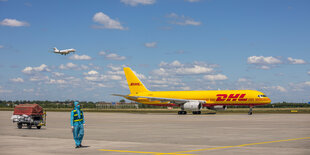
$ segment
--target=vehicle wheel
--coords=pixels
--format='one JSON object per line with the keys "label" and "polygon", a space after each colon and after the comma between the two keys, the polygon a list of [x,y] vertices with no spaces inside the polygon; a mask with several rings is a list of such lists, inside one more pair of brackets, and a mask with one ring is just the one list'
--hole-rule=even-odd
{"label": "vehicle wheel", "polygon": [[41,126],[37,126],[37,129],[41,129]]}
{"label": "vehicle wheel", "polygon": [[32,128],[32,125],[31,124],[27,124],[27,128],[30,129]]}
{"label": "vehicle wheel", "polygon": [[178,115],[186,115],[188,113],[185,111],[178,111]]}
{"label": "vehicle wheel", "polygon": [[22,123],[17,123],[18,130],[19,129],[23,128],[22,127]]}

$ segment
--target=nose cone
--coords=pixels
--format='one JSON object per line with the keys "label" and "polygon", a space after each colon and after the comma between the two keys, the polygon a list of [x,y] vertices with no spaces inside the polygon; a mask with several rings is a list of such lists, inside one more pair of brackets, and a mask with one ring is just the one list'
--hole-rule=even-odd
{"label": "nose cone", "polygon": [[267,102],[266,100],[267,104],[269,104],[271,103],[271,100],[268,96],[267,98]]}

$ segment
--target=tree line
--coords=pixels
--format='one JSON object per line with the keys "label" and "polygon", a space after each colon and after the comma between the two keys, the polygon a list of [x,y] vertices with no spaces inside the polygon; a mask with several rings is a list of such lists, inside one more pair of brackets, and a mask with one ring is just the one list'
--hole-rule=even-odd
{"label": "tree line", "polygon": [[[22,104],[38,104],[44,108],[74,108],[73,101],[68,100],[66,101],[47,101],[33,100],[35,101],[24,100],[12,101],[0,100],[0,107],[7,107],[12,108],[17,105]],[[115,104],[103,102],[79,101],[82,108],[100,108],[99,104],[105,103],[111,107],[121,105],[137,104],[137,108],[161,108],[165,109],[166,107],[155,106],[142,104],[138,103],[126,103],[125,100],[119,100],[121,101],[116,104],[118,105]],[[310,104],[304,103],[291,103],[283,102],[281,103],[274,103],[265,105],[255,106],[255,108],[286,108],[305,107],[310,107]],[[228,106],[228,108],[248,108],[248,106]]]}

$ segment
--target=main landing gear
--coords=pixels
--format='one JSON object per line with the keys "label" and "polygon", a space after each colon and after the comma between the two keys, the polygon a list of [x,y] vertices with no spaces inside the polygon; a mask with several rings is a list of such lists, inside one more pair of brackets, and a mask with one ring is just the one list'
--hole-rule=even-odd
{"label": "main landing gear", "polygon": [[178,111],[178,115],[186,115],[188,113],[185,111]]}
{"label": "main landing gear", "polygon": [[248,107],[250,108],[248,114],[248,115],[252,115],[252,110],[253,106]]}
{"label": "main landing gear", "polygon": [[192,111],[192,114],[195,114],[193,115],[197,114],[201,114],[201,111]]}
{"label": "main landing gear", "polygon": [[[186,115],[187,113],[187,111],[185,111],[184,105],[181,105],[181,111],[178,111],[178,115]],[[194,115],[199,114],[201,114],[201,111],[198,110],[202,107],[197,108],[199,109],[194,109],[199,111],[192,111],[193,116]],[[193,109],[192,108],[192,110],[193,110]],[[191,110],[190,109],[190,111],[191,111]]]}
{"label": "main landing gear", "polygon": [[186,115],[187,113],[184,108],[184,105],[179,106],[181,107],[181,111],[178,111],[178,115]]}

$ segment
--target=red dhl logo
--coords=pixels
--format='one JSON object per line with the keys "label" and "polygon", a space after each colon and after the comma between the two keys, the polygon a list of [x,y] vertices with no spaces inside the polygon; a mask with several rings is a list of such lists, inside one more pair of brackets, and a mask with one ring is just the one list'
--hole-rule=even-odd
{"label": "red dhl logo", "polygon": [[246,94],[230,94],[228,97],[228,94],[218,94],[216,95],[217,97],[216,101],[246,101],[249,99],[245,98],[244,98]]}
{"label": "red dhl logo", "polygon": [[131,83],[130,86],[140,86],[140,83]]}

